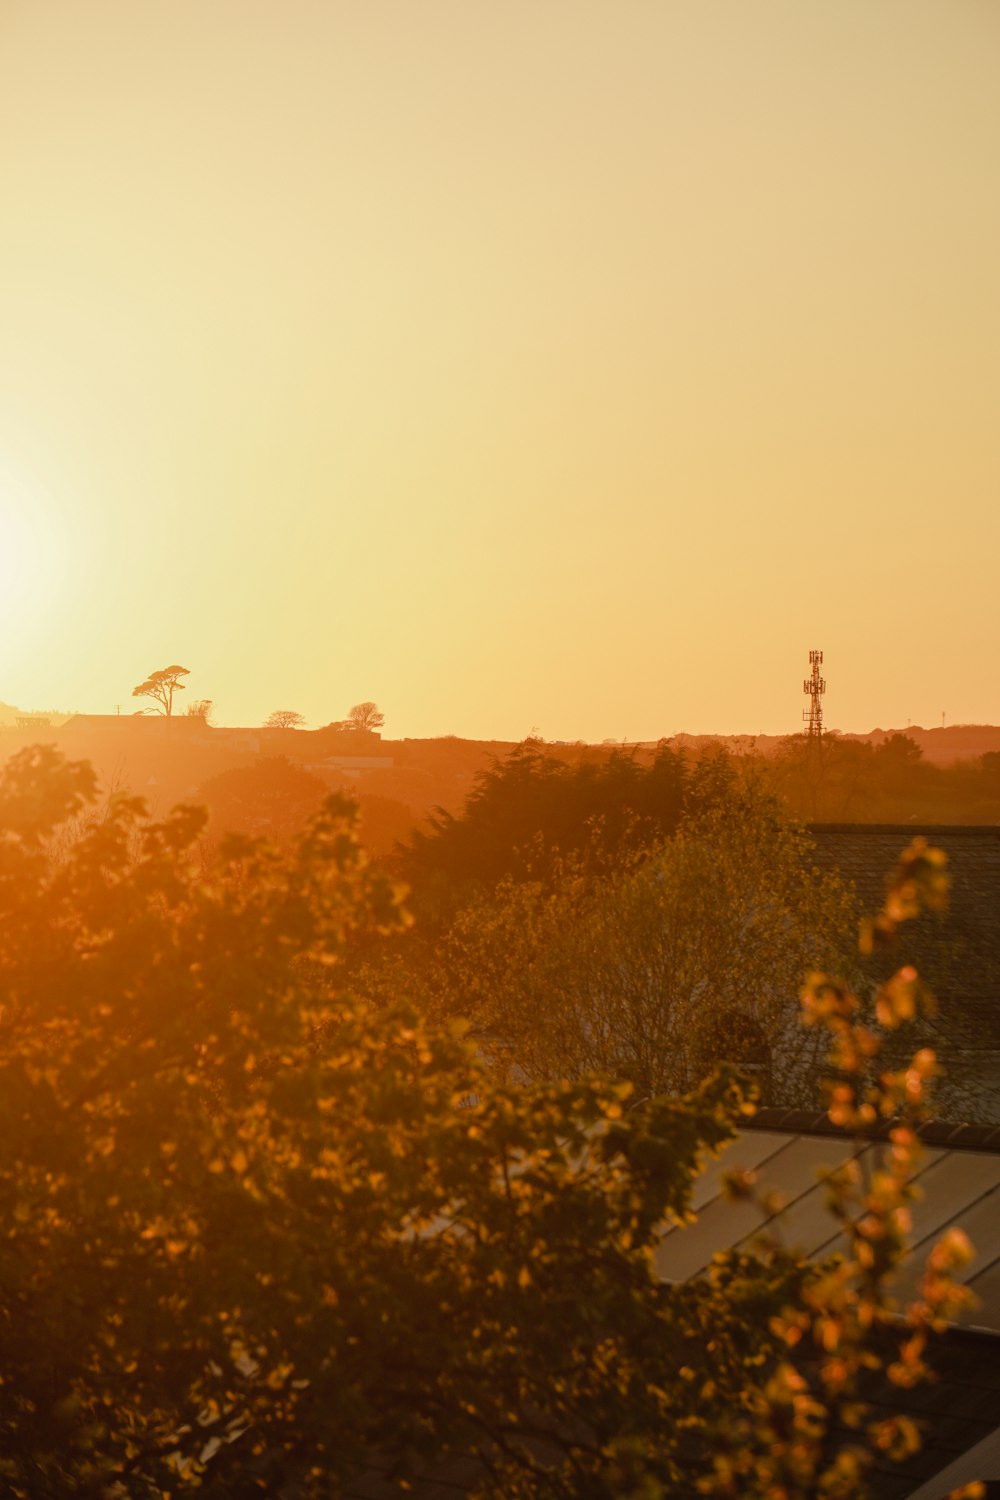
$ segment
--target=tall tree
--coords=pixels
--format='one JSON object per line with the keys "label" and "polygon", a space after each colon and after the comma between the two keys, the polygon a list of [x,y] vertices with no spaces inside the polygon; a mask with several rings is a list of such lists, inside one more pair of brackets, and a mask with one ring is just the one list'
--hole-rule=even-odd
{"label": "tall tree", "polygon": [[132,697],[147,697],[153,700],[154,704],[152,711],[167,717],[172,716],[174,693],[186,688],[179,678],[189,675],[190,670],[178,665],[172,665],[153,673],[143,682],[134,687]]}

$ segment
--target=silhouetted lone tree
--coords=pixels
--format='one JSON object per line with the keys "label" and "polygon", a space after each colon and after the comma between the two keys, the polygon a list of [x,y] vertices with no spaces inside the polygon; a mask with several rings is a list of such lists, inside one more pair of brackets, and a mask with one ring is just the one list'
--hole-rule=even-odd
{"label": "silhouetted lone tree", "polygon": [[355,705],[350,709],[347,722],[348,726],[352,729],[366,731],[371,731],[381,728],[385,721],[384,716],[375,703],[370,701],[366,701]]}
{"label": "silhouetted lone tree", "polygon": [[270,714],[262,727],[285,729],[302,727],[305,722],[304,716],[295,711],[287,710],[276,710]]}
{"label": "silhouetted lone tree", "polygon": [[154,700],[155,707],[151,710],[142,710],[146,712],[152,711],[168,717],[172,715],[174,691],[184,690],[185,685],[178,679],[189,674],[190,670],[178,665],[173,665],[153,673],[148,678],[133,689],[133,697],[148,697]]}

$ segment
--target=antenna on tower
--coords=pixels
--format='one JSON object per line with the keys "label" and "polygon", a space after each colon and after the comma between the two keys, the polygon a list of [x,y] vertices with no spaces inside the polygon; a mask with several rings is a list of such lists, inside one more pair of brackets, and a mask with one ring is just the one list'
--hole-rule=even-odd
{"label": "antenna on tower", "polygon": [[821,696],[826,692],[826,682],[819,672],[823,661],[823,651],[812,650],[808,653],[812,673],[803,681],[803,690],[810,698],[810,707],[803,711],[803,719],[807,725],[807,735],[810,740],[821,738],[823,731]]}

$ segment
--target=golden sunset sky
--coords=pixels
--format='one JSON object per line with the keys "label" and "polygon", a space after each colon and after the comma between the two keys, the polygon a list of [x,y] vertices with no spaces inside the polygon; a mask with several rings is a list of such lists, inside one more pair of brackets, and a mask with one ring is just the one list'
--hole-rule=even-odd
{"label": "golden sunset sky", "polygon": [[145,0],[0,0],[0,700],[26,707],[130,712],[132,685],[167,663],[190,667],[189,696],[214,697],[220,722],[253,724],[283,706],[320,725],[371,697],[386,711],[386,734],[637,739],[686,732],[797,732],[809,648],[826,651],[828,723],[847,730],[1000,718],[1000,6],[992,0]]}

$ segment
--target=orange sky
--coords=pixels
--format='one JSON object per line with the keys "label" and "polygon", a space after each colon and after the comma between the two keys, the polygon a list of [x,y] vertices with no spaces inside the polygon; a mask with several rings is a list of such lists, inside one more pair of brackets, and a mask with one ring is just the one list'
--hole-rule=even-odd
{"label": "orange sky", "polygon": [[389,734],[649,738],[678,731],[796,731],[810,646],[826,650],[827,721],[844,729],[1000,719],[998,555],[1000,524],[1000,7],[992,0],[419,0],[0,0],[0,699],[24,706],[111,711],[149,671],[175,661],[191,668],[190,695],[214,697],[221,722],[254,723],[279,706],[323,724],[363,697],[379,701]]}

